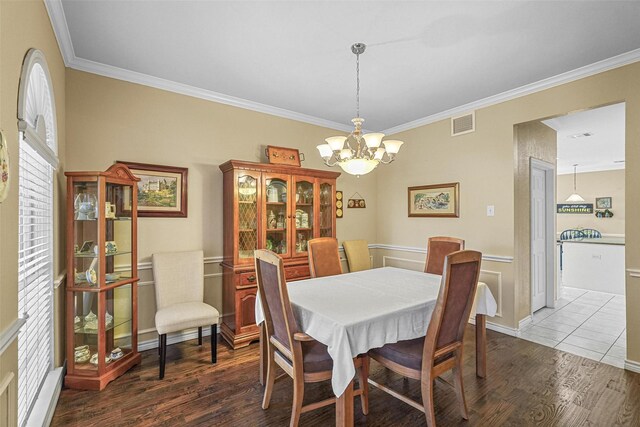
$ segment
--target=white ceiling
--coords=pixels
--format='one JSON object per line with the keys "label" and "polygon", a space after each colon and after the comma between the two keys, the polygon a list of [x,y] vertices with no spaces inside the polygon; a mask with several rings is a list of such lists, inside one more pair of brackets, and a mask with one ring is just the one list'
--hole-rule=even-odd
{"label": "white ceiling", "polygon": [[[315,122],[348,129],[355,112],[355,57],[350,50],[351,43],[364,42],[369,46],[361,58],[361,115],[366,119],[365,128],[373,130],[398,130],[401,125],[566,73],[640,48],[640,1],[339,1],[127,1],[45,0],[68,66],[137,81],[153,78],[159,88],[178,82],[186,93],[210,90],[212,99],[227,99],[232,104]],[[635,51],[632,60],[638,60],[640,51]]]}
{"label": "white ceiling", "polygon": [[[580,112],[544,121],[543,122],[557,131],[557,174],[564,174],[573,173],[573,165],[577,164],[577,173],[619,169],[624,169],[625,163],[619,161],[625,161],[625,104],[622,103]],[[591,136],[576,136],[590,133]]]}

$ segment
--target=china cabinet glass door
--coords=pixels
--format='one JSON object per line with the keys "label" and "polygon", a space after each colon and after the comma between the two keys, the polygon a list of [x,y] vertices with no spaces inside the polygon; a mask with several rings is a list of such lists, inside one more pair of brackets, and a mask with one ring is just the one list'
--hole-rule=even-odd
{"label": "china cabinet glass door", "polygon": [[297,255],[301,255],[306,254],[307,250],[308,241],[314,238],[314,212],[315,188],[313,180],[305,177],[294,177],[295,203],[295,209],[292,215],[292,221],[294,236],[292,240],[293,244],[292,251]]}
{"label": "china cabinet glass door", "polygon": [[264,247],[278,254],[282,257],[290,257],[290,251],[288,246],[290,226],[289,213],[289,206],[291,198],[291,194],[289,191],[289,175],[269,174],[265,174],[263,197],[265,201],[265,209],[263,215]]}
{"label": "china cabinet glass door", "polygon": [[320,204],[319,212],[320,220],[319,218],[320,237],[330,237],[334,236],[333,228],[334,229],[335,214],[333,210],[333,205],[335,197],[335,188],[331,183],[325,182],[320,182],[319,189],[319,206]]}
{"label": "china cabinet glass door", "polygon": [[254,256],[254,252],[258,247],[258,195],[259,173],[254,176],[247,172],[242,171],[237,174],[237,198],[238,204],[237,208],[238,222],[237,248],[238,248],[237,256],[239,261],[246,260],[244,261],[252,260]]}
{"label": "china cabinet glass door", "polygon": [[76,182],[73,187],[74,213],[73,230],[74,254],[73,258],[74,276],[74,287],[98,287],[100,274],[103,267],[100,263],[98,247],[99,235],[98,220],[101,213],[98,207],[98,189],[97,182]]}

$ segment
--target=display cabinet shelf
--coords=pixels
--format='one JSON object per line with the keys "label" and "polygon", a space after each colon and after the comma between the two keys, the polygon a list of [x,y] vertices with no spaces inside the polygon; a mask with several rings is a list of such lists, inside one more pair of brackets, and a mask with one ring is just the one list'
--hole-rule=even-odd
{"label": "display cabinet shelf", "polygon": [[137,198],[137,179],[125,165],[116,163],[104,172],[67,172],[67,262],[68,280],[66,288],[66,337],[67,371],[65,378],[65,387],[88,390],[102,390],[109,383],[142,360],[137,348]]}

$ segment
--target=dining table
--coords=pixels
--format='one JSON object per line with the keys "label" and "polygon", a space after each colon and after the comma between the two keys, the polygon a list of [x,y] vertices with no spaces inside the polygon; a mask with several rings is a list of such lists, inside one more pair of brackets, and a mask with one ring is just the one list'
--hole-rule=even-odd
{"label": "dining table", "polygon": [[[287,288],[294,315],[301,330],[326,346],[333,361],[331,385],[336,398],[336,426],[352,426],[354,418],[353,380],[356,373],[353,358],[386,344],[425,336],[440,289],[442,276],[418,271],[391,267],[384,267],[362,271],[302,280],[288,283]],[[475,297],[474,308],[476,327],[476,374],[483,379],[486,375],[486,316],[496,315],[497,304],[487,285],[479,281]],[[267,340],[265,336],[264,317],[260,298],[256,298],[255,315],[257,324],[261,325],[260,348],[260,382],[265,385],[267,357]]]}

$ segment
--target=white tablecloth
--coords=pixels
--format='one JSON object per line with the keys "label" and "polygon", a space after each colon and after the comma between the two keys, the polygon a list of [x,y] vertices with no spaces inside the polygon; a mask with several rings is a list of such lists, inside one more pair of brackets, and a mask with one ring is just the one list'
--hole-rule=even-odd
{"label": "white tablecloth", "polygon": [[[334,362],[333,366],[332,387],[336,396],[340,396],[354,377],[355,369],[352,358],[382,345],[424,336],[439,292],[441,276],[391,267],[375,269],[326,277],[303,280],[289,283],[288,290],[294,313],[301,330],[327,346],[328,351]],[[495,316],[496,303],[487,286],[481,282],[478,287],[475,304],[477,313]],[[260,298],[256,298],[255,312],[258,325],[264,320]]]}

